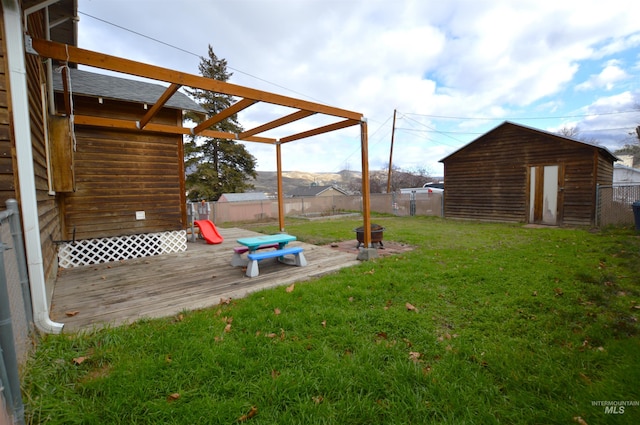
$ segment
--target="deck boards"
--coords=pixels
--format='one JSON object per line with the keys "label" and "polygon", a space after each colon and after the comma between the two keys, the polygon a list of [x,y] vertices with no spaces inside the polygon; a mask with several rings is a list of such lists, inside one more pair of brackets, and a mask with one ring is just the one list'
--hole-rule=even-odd
{"label": "deck boards", "polygon": [[[240,298],[251,292],[266,288],[285,285],[323,275],[358,263],[357,252],[347,253],[324,247],[307,244],[298,241],[290,242],[290,246],[302,246],[308,263],[304,268],[280,264],[273,260],[260,261],[260,276],[247,278],[242,267],[232,267],[230,263],[237,238],[257,236],[257,233],[241,229],[218,229],[225,241],[218,245],[208,245],[201,241],[189,244],[185,252],[61,270],[56,281],[52,302],[51,315],[52,320],[65,324],[64,331],[75,331],[108,325],[118,325],[139,319],[169,316],[183,311],[209,307],[218,304],[221,299]],[[71,316],[66,313],[78,312]]]}

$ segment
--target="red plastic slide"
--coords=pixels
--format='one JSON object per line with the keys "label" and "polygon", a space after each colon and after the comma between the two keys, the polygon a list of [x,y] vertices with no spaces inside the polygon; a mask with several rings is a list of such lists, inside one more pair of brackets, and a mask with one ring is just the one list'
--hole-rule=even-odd
{"label": "red plastic slide", "polygon": [[201,235],[205,239],[208,244],[218,244],[222,243],[224,239],[219,233],[213,222],[209,220],[195,220],[194,224],[199,227]]}

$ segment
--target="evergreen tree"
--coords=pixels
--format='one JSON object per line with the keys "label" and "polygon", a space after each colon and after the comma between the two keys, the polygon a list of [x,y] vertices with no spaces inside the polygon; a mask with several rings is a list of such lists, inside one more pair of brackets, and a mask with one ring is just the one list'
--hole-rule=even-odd
{"label": "evergreen tree", "polygon": [[[255,157],[249,153],[243,145],[232,140],[211,138],[202,139],[196,136],[185,143],[185,169],[187,170],[186,187],[189,200],[216,200],[224,193],[239,193],[255,187],[249,182],[257,177]],[[210,117],[229,107],[234,101],[233,96],[198,89],[187,91],[207,112]],[[227,61],[217,57],[209,44],[208,51],[208,58],[201,57],[199,69],[202,76],[226,82],[233,75],[227,71]],[[237,115],[233,115],[228,118],[215,124],[211,129],[224,132],[239,133],[244,130],[237,120]],[[201,119],[190,113],[189,118],[200,123]]]}

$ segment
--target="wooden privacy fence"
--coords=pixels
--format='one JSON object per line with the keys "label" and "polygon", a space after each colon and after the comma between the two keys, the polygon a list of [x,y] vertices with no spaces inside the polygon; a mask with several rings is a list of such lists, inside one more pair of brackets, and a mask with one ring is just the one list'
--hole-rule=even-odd
{"label": "wooden privacy fence", "polygon": [[635,223],[632,206],[633,202],[640,201],[640,183],[624,185],[599,185],[597,189],[596,220],[596,226],[599,227],[610,225],[632,225]]}
{"label": "wooden privacy fence", "polygon": [[[188,208],[190,212],[189,222],[193,222],[191,216],[195,216],[197,220],[207,218],[217,223],[251,221],[274,219],[278,217],[278,205],[277,200],[268,200],[233,202],[192,203]],[[393,214],[398,216],[421,215],[427,215],[442,216],[442,194],[438,193],[426,194],[416,194],[413,200],[410,195],[403,195],[399,193],[392,193],[388,194],[370,194],[371,212]],[[346,196],[297,197],[284,199],[284,211],[286,217],[314,217],[329,216],[353,212],[362,212],[362,196],[358,195]]]}

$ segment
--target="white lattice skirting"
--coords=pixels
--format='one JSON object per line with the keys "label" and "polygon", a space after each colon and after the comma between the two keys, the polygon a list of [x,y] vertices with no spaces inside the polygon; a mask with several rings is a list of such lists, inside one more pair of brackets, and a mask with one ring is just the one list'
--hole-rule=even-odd
{"label": "white lattice skirting", "polygon": [[58,257],[59,267],[68,268],[129,259],[185,251],[187,247],[186,230],[123,236],[117,237],[84,240],[62,243],[58,248]]}

